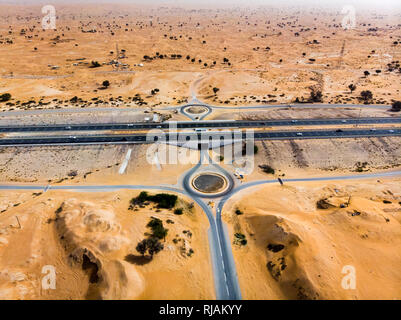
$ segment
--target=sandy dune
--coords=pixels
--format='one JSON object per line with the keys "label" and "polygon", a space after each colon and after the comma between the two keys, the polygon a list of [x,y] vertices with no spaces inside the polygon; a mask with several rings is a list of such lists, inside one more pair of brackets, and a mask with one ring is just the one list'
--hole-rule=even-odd
{"label": "sandy dune", "polygon": [[[355,181],[351,183],[318,183],[288,184],[283,187],[273,186],[250,190],[245,194],[238,195],[225,207],[224,218],[230,226],[232,239],[237,232],[244,234],[249,242],[246,246],[234,245],[234,254],[241,287],[245,299],[400,299],[401,295],[400,287],[401,279],[397,271],[401,265],[401,257],[399,249],[401,238],[400,228],[401,218],[401,192],[399,179],[379,181]],[[354,266],[356,273],[356,290],[344,290],[341,284],[344,276],[342,269],[348,265]],[[328,209],[317,209],[316,202],[324,198],[330,205]],[[239,208],[245,214],[238,216],[233,212]],[[349,203],[348,207],[340,208],[340,204]],[[384,199],[390,203],[383,203]]]}
{"label": "sandy dune", "polygon": [[[73,193],[51,192],[34,196],[26,194],[28,201],[3,213],[0,218],[0,298],[5,299],[214,299],[214,293],[207,239],[208,223],[203,213],[197,208],[192,211],[187,211],[181,216],[174,215],[171,211],[163,210],[156,212],[150,205],[139,211],[128,211],[129,199],[135,196],[137,192],[122,191],[114,193]],[[155,256],[152,261],[143,258],[136,252],[135,247],[147,230],[146,226],[151,216],[161,218],[169,230],[163,251]],[[41,288],[42,268],[45,264],[56,267],[57,281],[55,290],[45,290]],[[19,193],[1,191],[9,197],[1,201],[3,206]],[[190,256],[186,255],[191,248],[195,252]],[[172,239],[182,239],[176,243]],[[165,222],[170,219],[174,224]]]}

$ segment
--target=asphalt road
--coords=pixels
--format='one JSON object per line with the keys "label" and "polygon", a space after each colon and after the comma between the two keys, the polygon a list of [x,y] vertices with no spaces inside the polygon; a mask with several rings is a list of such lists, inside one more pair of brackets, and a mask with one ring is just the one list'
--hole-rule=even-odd
{"label": "asphalt road", "polygon": [[[0,139],[0,146],[24,146],[39,145],[98,144],[146,143],[149,143],[169,141],[173,141],[177,135],[173,133],[167,133],[161,132],[148,135],[142,134],[109,134],[60,136],[39,136],[4,138]],[[401,136],[401,129],[378,129],[374,130],[368,129],[341,129],[319,130],[280,131],[259,131],[254,132],[254,140],[277,140],[300,139],[320,139],[343,138],[377,137],[392,136]],[[223,132],[209,132],[195,133],[185,133],[186,141],[208,141],[210,137],[214,140],[223,138]],[[242,135],[243,140],[248,138],[244,131]],[[227,140],[227,132],[224,135]]]}
{"label": "asphalt road", "polygon": [[85,131],[120,130],[138,130],[161,129],[169,129],[170,125],[174,125],[177,129],[214,128],[258,128],[280,126],[314,126],[337,125],[358,125],[381,124],[401,124],[401,117],[372,117],[370,118],[340,118],[318,119],[289,119],[254,121],[195,121],[154,123],[115,123],[93,124],[75,124],[53,125],[8,126],[0,126],[0,133],[21,132],[54,132]]}

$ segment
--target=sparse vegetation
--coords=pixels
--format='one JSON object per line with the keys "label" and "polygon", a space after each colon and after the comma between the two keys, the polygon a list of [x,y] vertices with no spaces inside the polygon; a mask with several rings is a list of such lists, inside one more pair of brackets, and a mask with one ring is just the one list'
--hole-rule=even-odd
{"label": "sparse vegetation", "polygon": [[110,82],[108,80],[104,80],[106,81],[103,81],[102,86],[103,84],[103,88],[108,88],[110,86]]}
{"label": "sparse vegetation", "polygon": [[275,174],[275,171],[271,166],[267,165],[259,165],[259,168],[261,168],[263,172],[267,173],[268,174]]}
{"label": "sparse vegetation", "polygon": [[163,209],[172,209],[175,205],[177,201],[178,197],[176,195],[164,194],[164,193],[153,195],[149,195],[146,191],[142,191],[136,198],[131,199],[129,209],[132,210],[137,205],[142,205],[147,201],[153,202],[157,203],[157,207]]}
{"label": "sparse vegetation", "polygon": [[400,112],[401,110],[401,101],[395,101],[394,103],[393,101],[392,108],[391,107],[390,111],[395,112]]}
{"label": "sparse vegetation", "polygon": [[96,68],[101,67],[101,64],[97,61],[91,61],[90,69],[91,68]]}
{"label": "sparse vegetation", "polygon": [[165,239],[166,235],[167,237],[168,229],[164,228],[162,220],[158,219],[159,218],[152,217],[147,226],[148,227],[152,230],[152,235],[150,236],[160,239]]}
{"label": "sparse vegetation", "polygon": [[136,249],[143,257],[147,251],[151,258],[153,258],[154,254],[156,254],[163,250],[164,248],[163,244],[157,239],[152,237],[150,238],[144,239],[137,244]]}
{"label": "sparse vegetation", "polygon": [[11,98],[11,94],[9,93],[3,93],[5,94],[1,94],[0,97],[0,102],[6,102],[10,100]]}
{"label": "sparse vegetation", "polygon": [[182,215],[183,213],[183,208],[178,208],[174,210],[174,214],[177,215]]}
{"label": "sparse vegetation", "polygon": [[369,103],[373,98],[373,93],[369,90],[364,90],[366,91],[362,91],[360,95],[360,99],[366,103]]}
{"label": "sparse vegetation", "polygon": [[241,233],[235,233],[234,236],[234,244],[238,245],[243,246],[247,245],[247,240],[245,235]]}
{"label": "sparse vegetation", "polygon": [[347,87],[351,90],[350,91],[352,95],[353,91],[355,91],[357,87],[355,86],[357,85],[351,84]]}

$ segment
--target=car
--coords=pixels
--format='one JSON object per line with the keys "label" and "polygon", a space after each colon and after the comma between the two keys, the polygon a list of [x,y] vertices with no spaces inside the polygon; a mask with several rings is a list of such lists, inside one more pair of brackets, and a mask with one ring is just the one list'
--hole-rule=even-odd
{"label": "car", "polygon": [[300,136],[304,135],[303,134],[299,132],[295,135]]}
{"label": "car", "polygon": [[296,120],[291,120],[292,123],[296,123],[298,121]]}
{"label": "car", "polygon": [[396,131],[392,130],[389,130],[389,133],[394,133]]}
{"label": "car", "polygon": [[343,130],[341,129],[337,129],[336,132],[343,132]]}
{"label": "car", "polygon": [[68,130],[69,130],[73,127],[69,126],[64,127]]}
{"label": "car", "polygon": [[159,125],[160,126],[155,127],[158,129],[161,129],[163,127]]}
{"label": "car", "polygon": [[74,139],[78,138],[75,136],[69,136],[69,138]]}
{"label": "car", "polygon": [[371,128],[370,131],[372,131],[372,132],[377,130],[375,128]]}
{"label": "car", "polygon": [[347,120],[343,120],[340,122],[345,123],[347,122]]}

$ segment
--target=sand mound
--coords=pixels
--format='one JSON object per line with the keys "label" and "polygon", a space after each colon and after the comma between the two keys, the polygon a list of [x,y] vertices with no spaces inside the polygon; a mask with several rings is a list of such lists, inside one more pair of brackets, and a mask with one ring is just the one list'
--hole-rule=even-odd
{"label": "sand mound", "polygon": [[288,299],[319,299],[319,294],[313,284],[309,279],[298,254],[299,248],[304,246],[302,239],[294,232],[287,221],[276,216],[270,215],[265,215],[261,216],[253,216],[248,219],[249,226],[255,233],[259,235],[257,243],[260,248],[265,251],[267,264],[266,265],[267,269],[275,281],[277,281],[282,292]]}
{"label": "sand mound", "polygon": [[[233,233],[241,233],[249,240],[245,246],[234,246],[234,254],[236,259],[241,288],[245,299],[398,299],[401,294],[400,287],[401,279],[398,272],[401,262],[398,246],[400,245],[400,187],[396,182],[390,181],[383,182],[371,181],[367,183],[360,182],[349,184],[324,185],[320,184],[287,187],[269,186],[251,194],[233,205],[231,214],[225,213],[225,220],[230,222],[234,227]],[[343,281],[346,274],[343,269],[350,265],[355,271],[356,288],[348,289],[343,287]],[[324,209],[318,208],[317,203],[322,199],[330,205]],[[239,217],[234,213],[237,208],[244,212]]]}
{"label": "sand mound", "polygon": [[129,244],[129,240],[121,233],[121,225],[116,221],[116,217],[112,208],[100,208],[92,203],[88,202],[79,202],[73,198],[64,202],[61,207],[57,210],[56,227],[65,248],[69,256],[71,265],[81,265],[83,270],[86,271],[89,277],[89,288],[86,297],[89,299],[130,299],[138,297],[144,289],[144,282],[141,276],[133,266],[119,260],[116,256],[123,247]]}

